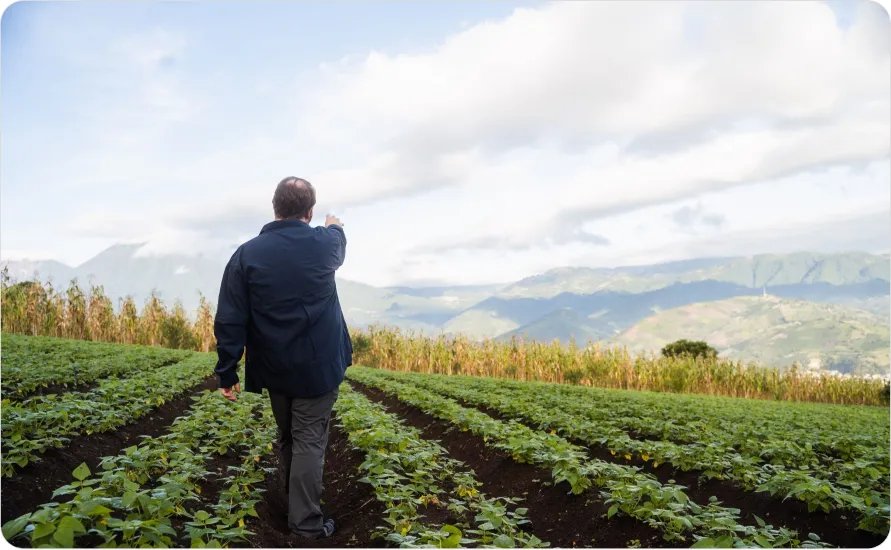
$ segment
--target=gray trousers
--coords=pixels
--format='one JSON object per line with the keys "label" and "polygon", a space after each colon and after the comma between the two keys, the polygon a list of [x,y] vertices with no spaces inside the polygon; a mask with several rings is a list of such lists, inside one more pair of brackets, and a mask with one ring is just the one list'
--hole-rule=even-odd
{"label": "gray trousers", "polygon": [[323,474],[325,453],[328,441],[329,424],[332,408],[338,396],[339,387],[325,394],[312,398],[290,398],[270,392],[270,399],[279,434],[276,444],[288,497],[288,524],[292,531],[305,537],[314,538],[323,533],[324,518],[321,509],[320,502],[323,491]]}

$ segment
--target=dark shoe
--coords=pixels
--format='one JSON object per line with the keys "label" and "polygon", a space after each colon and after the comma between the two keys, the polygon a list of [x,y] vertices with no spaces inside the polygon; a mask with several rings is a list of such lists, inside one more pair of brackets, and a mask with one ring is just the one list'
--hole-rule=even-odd
{"label": "dark shoe", "polygon": [[333,534],[335,529],[335,525],[333,519],[328,519],[324,522],[323,529],[323,534],[318,538],[328,538]]}
{"label": "dark shoe", "polygon": [[298,536],[311,540],[317,540],[326,538],[330,537],[333,533],[335,529],[335,525],[333,519],[328,519],[324,521],[323,527],[323,531],[313,536],[309,536],[298,533]]}

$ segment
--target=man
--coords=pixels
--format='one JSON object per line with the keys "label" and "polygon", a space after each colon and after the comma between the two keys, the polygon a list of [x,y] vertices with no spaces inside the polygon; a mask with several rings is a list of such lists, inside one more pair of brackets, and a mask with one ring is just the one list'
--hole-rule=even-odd
{"label": "man", "polygon": [[223,274],[215,323],[215,332],[219,360],[215,369],[223,396],[235,402],[240,386],[236,366],[245,351],[245,391],[258,393],[268,389],[279,434],[277,442],[288,496],[288,524],[293,532],[305,538],[316,539],[330,536],[334,529],[334,520],[323,518],[320,505],[324,459],[331,411],[347,367],[352,364],[352,347],[335,286],[335,271],[344,263],[346,239],[340,219],[327,215],[325,227],[310,227],[316,200],[314,187],[303,179],[288,176],[277,185],[272,202],[276,220],[263,227],[259,235],[239,247],[232,256]]}

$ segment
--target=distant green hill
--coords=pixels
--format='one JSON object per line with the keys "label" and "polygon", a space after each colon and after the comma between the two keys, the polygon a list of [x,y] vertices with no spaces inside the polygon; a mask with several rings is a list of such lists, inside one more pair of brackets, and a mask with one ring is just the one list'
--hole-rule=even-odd
{"label": "distant green hill", "polygon": [[776,366],[790,366],[795,360],[804,367],[829,369],[860,374],[880,373],[887,374],[889,370],[890,329],[886,320],[864,311],[842,306],[768,297],[740,297],[714,302],[694,304],[660,312],[645,319],[608,342],[613,345],[625,346],[632,352],[657,352],[666,344],[678,339],[704,340],[719,350],[722,356]]}
{"label": "distant green hill", "polygon": [[[446,331],[482,337],[493,337],[502,335],[525,334],[531,339],[548,340],[555,338],[566,341],[574,334],[578,340],[582,334],[608,338],[657,312],[690,304],[716,301],[741,296],[758,296],[763,290],[726,282],[706,280],[687,283],[676,283],[649,291],[637,293],[604,291],[588,294],[575,294],[565,293],[549,298],[514,298],[494,297],[486,299],[449,320],[445,326]],[[881,312],[882,299],[887,300],[891,284],[883,280],[872,280],[868,282],[839,285],[833,285],[825,282],[784,285],[769,287],[769,292],[780,297],[864,307],[872,311]],[[549,316],[566,308],[579,314],[572,320],[564,313],[554,319]],[[882,317],[889,318],[887,308]]]}
{"label": "distant green hill", "polygon": [[699,259],[652,265],[611,268],[561,268],[519,281],[502,289],[496,296],[507,298],[553,297],[565,292],[583,294],[609,290],[636,293],[653,290],[673,284],[710,280],[731,283],[750,288],[781,285],[827,283],[833,285],[863,283],[873,280],[891,281],[891,262],[888,255],[876,255],[858,252],[826,254],[800,252],[783,255],[759,255],[751,257]]}

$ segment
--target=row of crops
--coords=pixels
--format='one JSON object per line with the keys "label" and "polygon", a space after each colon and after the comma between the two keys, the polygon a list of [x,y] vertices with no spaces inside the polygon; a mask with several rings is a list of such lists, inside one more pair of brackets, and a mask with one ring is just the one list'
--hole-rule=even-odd
{"label": "row of crops", "polygon": [[[268,474],[275,427],[266,395],[244,394],[233,404],[214,391],[205,391],[192,396],[193,405],[161,434],[122,449],[117,455],[103,457],[94,472],[84,463],[71,473],[71,481],[56,488],[48,502],[3,524],[4,538],[36,547],[167,547],[172,546],[217,547],[243,543],[253,534],[250,528],[263,492],[263,483]],[[548,544],[525,532],[526,511],[511,498],[486,496],[473,474],[438,445],[345,384],[335,410],[339,425],[349,433],[349,441],[367,457],[355,477],[372,487],[376,498],[387,507],[377,532],[368,535],[390,545],[541,547]],[[20,458],[27,447],[30,461],[38,462],[47,447],[76,442],[76,436],[113,430],[164,404],[164,399],[190,391],[212,371],[214,356],[206,354],[190,354],[171,366],[158,363],[146,371],[128,370],[129,377],[100,379],[98,387],[89,391],[29,396],[18,402],[4,401],[3,460],[11,465],[6,477],[13,477],[30,463]],[[48,346],[57,348],[53,356],[79,361],[88,371],[91,357],[107,359],[109,346],[96,343],[85,349],[82,343],[4,337],[3,369],[31,365]],[[238,466],[229,466],[223,476],[212,467],[221,456],[239,456]],[[212,503],[201,491],[212,478],[225,487]],[[424,510],[439,506],[446,512],[441,521],[427,520]],[[36,350],[30,358],[23,348]],[[71,423],[60,421],[66,414]]]}
{"label": "row of crops", "polygon": [[375,370],[355,369],[349,373],[352,379],[387,392],[435,417],[481,437],[491,446],[506,453],[516,461],[536,464],[551,471],[554,483],[567,482],[573,493],[580,494],[593,485],[601,488],[600,495],[610,507],[606,517],[621,513],[629,515],[663,531],[665,540],[685,542],[704,547],[758,546],[762,547],[797,546],[819,546],[816,542],[798,540],[795,533],[782,527],[775,528],[762,520],[753,525],[743,525],[738,510],[724,507],[714,501],[702,504],[695,502],[688,497],[683,487],[671,484],[665,485],[632,467],[589,458],[584,448],[569,442],[552,431],[535,430],[517,422],[505,422],[418,385],[399,381],[406,376]]}
{"label": "row of crops", "polygon": [[36,393],[45,393],[72,389],[88,385],[104,378],[121,376],[175,363],[190,356],[193,352],[154,347],[104,343],[100,344],[75,340],[65,341],[62,346],[59,339],[43,337],[26,337],[4,333],[2,341],[2,379],[0,383],[0,394],[4,400],[18,401]]}
{"label": "row of crops", "polygon": [[889,424],[886,411],[864,408],[743,402],[710,398],[611,391],[543,384],[516,383],[480,378],[402,374],[373,370],[355,370],[353,376],[365,381],[389,384],[388,388],[405,388],[401,381],[463,402],[484,407],[590,445],[607,446],[613,454],[630,460],[633,456],[657,466],[665,463],[684,471],[699,470],[705,478],[729,479],[742,490],[768,491],[773,495],[806,501],[809,511],[828,512],[837,508],[853,511],[861,518],[860,528],[880,533],[887,530],[889,490],[888,448]]}
{"label": "row of crops", "polygon": [[[2,347],[2,376],[4,388],[10,388],[9,396],[4,396],[0,413],[0,444],[3,450],[2,476],[7,477],[36,459],[49,448],[61,448],[77,436],[109,431],[132,422],[207,378],[209,369],[207,356],[190,352],[71,341],[4,335]],[[29,393],[19,389],[31,387],[32,391],[49,384],[56,386],[73,386],[58,393]],[[96,381],[95,387],[77,392],[78,382]],[[76,367],[80,378],[74,379],[71,373]]]}
{"label": "row of crops", "polygon": [[[450,444],[409,418],[416,411],[447,433],[450,429],[480,442],[483,451],[540,472],[540,486],[569,495],[565,506],[582,508],[592,500],[603,504],[602,513],[585,518],[590,523],[627,522],[655,532],[665,545],[707,547],[825,547],[839,544],[837,517],[855,519],[844,527],[880,538],[887,534],[889,522],[888,411],[869,407],[767,402],[699,396],[622,391],[472,377],[431,375],[352,367],[335,406],[336,422],[349,445],[363,457],[352,479],[367,488],[378,507],[366,509],[377,528],[366,534],[364,545],[414,547],[545,547],[560,539],[534,498],[505,484],[486,490],[493,474],[478,475],[474,460],[457,461]],[[201,353],[2,335],[2,375],[5,388],[7,368],[16,375],[2,404],[2,451],[4,480],[46,467],[40,463],[51,449],[73,445],[95,433],[110,433],[191,394],[190,406],[159,432],[123,445],[92,468],[83,463],[47,497],[3,520],[3,536],[19,545],[78,547],[246,546],[268,525],[261,515],[265,480],[273,472],[275,426],[266,396],[244,393],[232,404],[213,391],[198,391],[211,373],[216,356]],[[816,521],[784,523],[767,514],[797,502]],[[731,500],[759,493],[771,503],[766,509],[749,509]],[[709,493],[712,482],[731,489],[720,501]],[[68,367],[78,364],[79,378],[71,378]],[[625,539],[599,543],[624,547]],[[43,391],[68,385],[61,394]]]}

